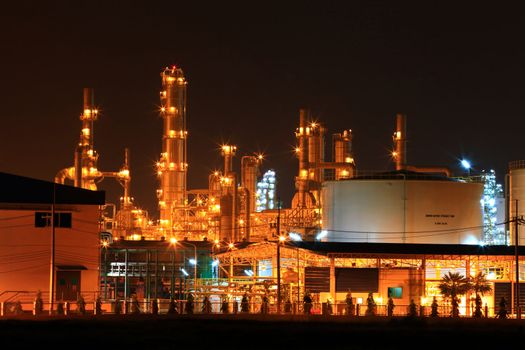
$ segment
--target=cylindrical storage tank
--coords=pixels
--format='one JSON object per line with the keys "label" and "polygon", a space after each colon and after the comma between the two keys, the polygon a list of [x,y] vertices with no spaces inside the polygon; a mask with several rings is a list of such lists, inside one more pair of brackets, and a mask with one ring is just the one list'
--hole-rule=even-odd
{"label": "cylindrical storage tank", "polygon": [[483,220],[481,202],[484,184],[471,182],[467,183],[454,181],[444,177],[440,179],[420,174],[413,176],[405,174],[395,174],[391,178],[377,177],[364,179],[358,178],[342,181],[325,182],[323,186],[323,228],[326,232],[323,241],[345,242],[457,244],[477,244],[481,242],[483,231]]}
{"label": "cylindrical storage tank", "polygon": [[[520,160],[516,161],[509,162],[509,204],[508,208],[509,208],[507,216],[511,220],[517,216],[519,217],[525,215],[525,160]],[[510,238],[511,245],[515,245],[515,233],[516,225],[514,221],[509,224]],[[518,225],[519,245],[525,245],[525,233],[523,228]],[[516,214],[516,205],[518,210]]]}

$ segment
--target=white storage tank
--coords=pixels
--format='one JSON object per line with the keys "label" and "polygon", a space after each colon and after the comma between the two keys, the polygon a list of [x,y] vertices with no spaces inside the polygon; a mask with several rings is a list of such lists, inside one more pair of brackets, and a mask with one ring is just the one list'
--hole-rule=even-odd
{"label": "white storage tank", "polygon": [[[518,209],[518,216],[525,216],[525,160],[519,160],[517,161],[513,161],[509,163],[509,207],[508,216],[511,220],[516,217],[516,200],[519,202],[517,203]],[[514,245],[515,239],[515,223],[513,222],[509,224],[511,245]],[[519,231],[519,245],[525,245],[525,231],[522,225]]]}
{"label": "white storage tank", "polygon": [[483,233],[483,222],[481,201],[483,190],[483,184],[474,182],[462,182],[442,176],[406,171],[397,171],[364,177],[357,177],[349,180],[325,182],[323,186],[323,228],[325,232],[323,241],[344,242],[407,243],[453,244],[480,244]]}

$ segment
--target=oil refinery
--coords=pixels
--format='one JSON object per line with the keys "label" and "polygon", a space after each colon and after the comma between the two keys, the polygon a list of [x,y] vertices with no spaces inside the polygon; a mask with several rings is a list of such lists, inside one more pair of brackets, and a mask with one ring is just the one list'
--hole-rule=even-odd
{"label": "oil refinery", "polygon": [[[160,112],[163,122],[161,141],[162,152],[155,168],[159,185],[157,192],[159,217],[154,219],[144,210],[135,206],[130,191],[131,176],[129,151],[126,147],[123,164],[118,171],[100,171],[97,166],[99,155],[94,148],[94,127],[98,117],[93,88],[84,88],[84,102],[81,123],[80,141],[74,153],[74,165],[60,170],[55,177],[55,182],[63,184],[67,178],[74,186],[96,191],[99,182],[108,177],[114,178],[124,187],[118,208],[108,205],[104,213],[102,230],[114,240],[179,240],[226,242],[255,242],[274,239],[280,235],[292,232],[303,240],[319,240],[333,242],[449,243],[458,244],[477,244],[484,241],[482,200],[484,183],[479,176],[454,177],[447,167],[416,167],[407,163],[407,116],[402,114],[396,114],[392,154],[393,170],[389,172],[359,171],[355,163],[352,148],[352,129],[332,134],[331,160],[326,160],[325,141],[327,130],[304,109],[299,110],[299,125],[295,132],[298,166],[291,208],[279,208],[279,232],[277,232],[277,220],[275,171],[273,175],[272,191],[263,193],[259,184],[263,155],[243,155],[240,161],[240,175],[232,170],[238,150],[235,145],[225,144],[220,147],[224,163],[223,169],[209,174],[208,189],[187,189],[188,166],[187,151],[188,136],[186,109],[187,81],[181,68],[167,66],[161,73]],[[514,208],[512,198],[519,197],[522,162],[512,162],[510,172],[510,212]],[[447,230],[450,236],[431,234],[431,230]],[[260,205],[264,201],[272,204],[266,207]]]}
{"label": "oil refinery", "polygon": [[[77,262],[70,256],[57,266],[52,259],[51,271],[63,269],[60,276],[79,282],[81,276],[90,276],[90,284],[75,287],[76,294],[98,287],[93,293],[114,307],[131,296],[145,301],[175,299],[184,302],[189,295],[227,300],[231,310],[246,292],[258,303],[266,296],[279,313],[284,299],[293,302],[297,311],[305,294],[312,292],[320,303],[325,300],[342,301],[349,289],[360,302],[370,293],[384,301],[393,294],[403,306],[415,298],[422,307],[429,307],[431,297],[439,296],[438,283],[447,272],[456,271],[468,276],[482,273],[488,276],[494,293],[482,299],[494,315],[500,297],[525,301],[525,285],[518,289],[525,277],[523,263],[510,245],[525,242],[518,232],[525,205],[517,206],[525,197],[525,161],[510,162],[505,191],[496,183],[493,171],[455,177],[447,167],[419,167],[410,164],[407,155],[407,115],[397,113],[394,125],[391,172],[361,171],[355,161],[352,129],[346,129],[331,135],[331,152],[326,151],[327,129],[305,109],[299,109],[299,122],[295,134],[297,165],[295,188],[290,208],[281,208],[278,195],[279,169],[269,169],[263,173],[264,155],[252,153],[243,154],[233,143],[220,145],[223,168],[208,174],[208,187],[193,189],[186,184],[192,159],[188,159],[187,100],[187,81],[181,68],[173,66],[161,70],[160,113],[163,125],[160,140],[162,151],[154,168],[158,181],[158,217],[135,205],[130,186],[133,175],[131,153],[126,147],[122,165],[113,171],[99,170],[99,154],[94,147],[94,128],[99,116],[94,89],[85,87],[79,141],[73,156],[73,163],[57,172],[54,183],[63,191],[68,191],[67,181],[75,187],[75,202],[55,202],[55,185],[37,183],[44,196],[35,218],[54,217],[55,210],[69,214],[65,228],[75,230],[76,213],[86,206],[99,204],[101,199],[86,194],[97,190],[97,184],[110,177],[123,186],[118,207],[108,203],[99,207],[100,217],[93,228],[83,230],[100,237],[100,252],[93,263],[93,251]],[[7,214],[14,202],[31,212],[33,200],[8,195],[2,202]],[[470,315],[472,302],[467,294],[461,301],[461,314]],[[50,301],[66,298],[70,291],[61,288],[61,296],[50,297]],[[7,178],[15,184],[30,183],[30,179]],[[233,170],[235,161],[240,161],[240,174]],[[50,296],[55,286],[51,277]],[[520,310],[519,301],[512,310]]]}

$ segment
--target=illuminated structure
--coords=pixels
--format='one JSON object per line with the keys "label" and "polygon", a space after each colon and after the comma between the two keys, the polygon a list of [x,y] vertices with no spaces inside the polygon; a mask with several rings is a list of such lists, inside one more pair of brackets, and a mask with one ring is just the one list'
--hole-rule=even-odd
{"label": "illuminated structure", "polygon": [[119,171],[110,172],[98,170],[97,164],[99,155],[94,148],[94,122],[99,118],[99,112],[94,101],[94,90],[91,88],[84,88],[83,93],[83,113],[79,116],[82,123],[80,136],[80,140],[75,150],[74,157],[74,165],[70,167],[60,170],[55,177],[55,183],[64,184],[66,179],[72,180],[75,187],[92,190],[97,190],[97,183],[108,177],[114,178],[123,186],[123,196],[120,197],[120,205],[117,212],[113,204],[107,203],[106,208],[113,211],[105,222],[105,230],[112,232],[116,237],[137,235],[140,237],[141,233],[146,227],[148,223],[148,216],[147,212],[134,207],[130,191],[131,178],[129,157],[129,149],[125,149],[124,163]]}
{"label": "illuminated structure", "polygon": [[283,223],[288,230],[292,230],[310,238],[321,226],[321,213],[322,209],[321,188],[326,176],[325,172],[331,172],[331,178],[338,180],[345,180],[353,177],[355,170],[355,165],[351,147],[352,137],[351,130],[345,130],[342,134],[333,134],[333,162],[325,162],[325,148],[324,141],[326,129],[317,122],[312,120],[309,111],[301,108],[299,126],[296,131],[297,145],[295,150],[299,161],[298,174],[295,179],[296,192],[292,200],[292,208],[285,212]]}
{"label": "illuminated structure", "polygon": [[354,176],[346,181],[326,181],[323,186],[323,223],[322,228],[326,233],[321,240],[332,242],[351,242],[451,244],[478,244],[483,242],[483,215],[480,201],[482,197],[483,181],[477,181],[451,178],[449,169],[441,167],[416,167],[407,164],[406,115],[396,114],[396,127],[393,138],[394,142],[393,160],[395,164],[395,171],[379,173],[365,172],[355,172]]}
{"label": "illuminated structure", "polygon": [[186,180],[187,172],[186,145],[187,141],[186,118],[186,87],[187,83],[181,69],[174,66],[170,68],[166,68],[161,74],[162,82],[162,90],[160,94],[161,106],[160,110],[163,121],[162,150],[161,157],[157,164],[157,173],[160,180],[160,187],[157,192],[160,214],[160,226],[170,236],[180,236],[186,228],[186,214],[187,199]]}
{"label": "illuminated structure", "polygon": [[481,200],[481,204],[483,208],[483,225],[484,229],[483,236],[483,240],[484,244],[497,245],[506,245],[509,241],[506,235],[503,220],[498,221],[498,201],[503,197],[503,190],[501,184],[496,184],[496,176],[494,170],[490,170],[489,172],[483,172],[480,176],[483,181],[484,185],[483,195]]}
{"label": "illuminated structure", "polygon": [[508,210],[506,214],[507,218],[507,228],[510,233],[510,244],[514,246],[516,239],[516,227],[519,231],[518,240],[519,238],[519,245],[525,245],[525,233],[519,229],[519,225],[512,223],[511,225],[510,221],[516,218],[523,218],[525,215],[525,160],[520,160],[516,161],[509,162],[509,171],[507,187]]}
{"label": "illuminated structure", "polygon": [[263,176],[261,181],[257,183],[257,202],[256,211],[259,212],[270,209],[275,209],[275,205],[276,197],[275,199],[276,189],[276,178],[274,170],[268,170]]}

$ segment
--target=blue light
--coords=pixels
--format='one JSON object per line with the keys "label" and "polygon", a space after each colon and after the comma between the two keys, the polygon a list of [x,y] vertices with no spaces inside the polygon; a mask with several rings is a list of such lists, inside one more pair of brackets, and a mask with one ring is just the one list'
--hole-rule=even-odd
{"label": "blue light", "polygon": [[467,170],[471,168],[471,165],[469,161],[464,159],[462,161],[461,159],[461,164],[463,168],[467,169]]}
{"label": "blue light", "polygon": [[183,268],[181,268],[182,273],[186,276],[189,276],[188,272]]}
{"label": "blue light", "polygon": [[316,237],[316,240],[320,240],[326,237],[327,237],[328,233],[326,230],[321,231]]}
{"label": "blue light", "polygon": [[299,234],[294,232],[290,232],[289,234],[289,238],[294,241],[302,241],[302,236]]}
{"label": "blue light", "polygon": [[211,264],[214,268],[215,267],[219,265],[219,260],[215,260],[214,261],[213,260]]}
{"label": "blue light", "polygon": [[197,261],[196,260],[192,258],[193,259],[189,259],[189,263],[193,265],[196,265],[197,263]]}

